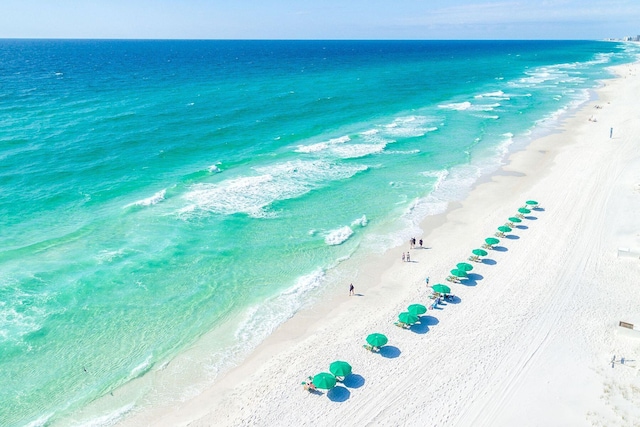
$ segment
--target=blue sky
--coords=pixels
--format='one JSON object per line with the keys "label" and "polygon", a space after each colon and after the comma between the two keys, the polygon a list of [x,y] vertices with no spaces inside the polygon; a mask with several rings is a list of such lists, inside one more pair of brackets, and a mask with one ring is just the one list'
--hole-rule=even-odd
{"label": "blue sky", "polygon": [[443,1],[419,0],[163,0],[2,0],[0,7],[0,38],[179,38],[214,39],[597,39],[640,34],[640,0],[557,0],[499,1],[447,0]]}

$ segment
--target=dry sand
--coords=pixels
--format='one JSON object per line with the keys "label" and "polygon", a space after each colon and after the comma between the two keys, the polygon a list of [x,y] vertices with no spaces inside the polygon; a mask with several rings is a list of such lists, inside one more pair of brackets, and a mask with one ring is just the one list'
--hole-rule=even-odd
{"label": "dry sand", "polygon": [[[597,91],[600,97],[563,122],[562,131],[535,141],[524,150],[513,154],[502,171],[475,187],[466,200],[451,207],[446,214],[424,221],[426,249],[411,250],[412,263],[403,263],[399,257],[409,244],[368,261],[355,284],[360,297],[338,296],[324,304],[296,314],[261,345],[242,365],[226,374],[201,395],[178,406],[140,413],[124,421],[122,425],[257,426],[293,425],[524,426],[640,426],[640,331],[625,334],[616,326],[620,320],[640,323],[640,260],[636,257],[617,257],[618,247],[640,250],[640,114],[637,105],[640,83],[637,64],[616,67],[619,77]],[[392,324],[410,303],[430,303],[424,280],[428,274],[432,285],[444,281],[450,269],[463,260],[529,199],[539,200],[542,210],[535,210],[488,255],[485,263],[474,263],[471,280],[451,286],[458,299],[429,312],[412,330],[403,330]],[[299,384],[309,375],[328,370],[329,363],[339,358],[352,364],[355,374],[330,392],[317,395],[305,392]],[[371,332],[386,333],[390,342],[378,355],[361,348]]]}

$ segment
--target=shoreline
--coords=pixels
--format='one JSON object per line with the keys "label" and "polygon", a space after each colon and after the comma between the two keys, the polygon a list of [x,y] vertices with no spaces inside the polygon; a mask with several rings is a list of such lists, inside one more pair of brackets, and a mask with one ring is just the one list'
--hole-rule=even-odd
{"label": "shoreline", "polygon": [[[546,195],[553,187],[547,182],[550,175],[558,173],[558,157],[569,152],[583,140],[571,135],[568,142],[558,143],[568,135],[598,128],[601,141],[608,128],[604,121],[586,122],[596,101],[592,100],[562,121],[557,132],[532,140],[524,149],[511,152],[505,165],[485,179],[475,183],[464,201],[451,203],[445,213],[428,217],[420,223],[427,249],[413,251],[410,266],[399,261],[400,248],[393,248],[378,256],[373,256],[361,269],[355,291],[365,296],[351,299],[336,295],[316,306],[299,311],[259,345],[241,365],[225,373],[204,393],[173,408],[154,408],[124,419],[120,425],[210,425],[267,424],[276,420],[299,423],[322,416],[328,423],[350,412],[357,421],[372,422],[372,410],[379,421],[414,422],[430,413],[425,407],[434,402],[425,390],[447,394],[455,403],[434,411],[439,425],[471,425],[478,421],[492,422],[509,411],[491,408],[490,412],[474,386],[489,381],[484,394],[500,389],[501,380],[490,373],[493,368],[505,368],[492,359],[499,354],[515,361],[509,367],[520,366],[520,360],[530,354],[507,351],[517,332],[493,330],[482,318],[490,317],[496,292],[516,306],[502,314],[507,320],[520,310],[524,320],[540,320],[531,309],[545,288],[539,284],[524,297],[530,306],[520,304],[501,289],[490,289],[491,285],[514,276],[510,258],[520,260],[518,266],[526,272],[520,279],[526,281],[541,275],[521,261],[541,257],[533,251],[548,247],[549,230],[562,234],[549,219],[563,200],[558,194]],[[432,285],[442,281],[456,262],[464,261],[474,249],[529,198],[537,199],[545,209],[537,215],[538,219],[527,223],[528,229],[513,233],[519,238],[504,244],[509,251],[489,254],[497,265],[476,265],[473,273],[483,277],[473,286],[452,285],[452,289],[461,301],[427,313],[431,319],[425,334],[404,331],[392,325],[396,315],[409,302],[427,302],[423,276],[430,276]],[[298,385],[306,376],[326,369],[334,359],[348,360],[365,383],[342,392],[341,402],[332,402],[328,396],[308,396]],[[389,335],[389,346],[401,351],[396,357],[382,358],[359,349],[367,332],[379,331]],[[471,330],[475,320],[493,334],[488,342],[499,349],[480,345],[471,352],[467,347],[475,341]],[[607,98],[613,86],[622,86],[625,80],[619,76],[597,90],[598,102],[615,101],[620,97]],[[420,372],[401,394],[419,397],[406,406],[398,400],[397,388],[419,368]],[[480,356],[485,375],[469,380],[472,355]],[[548,339],[531,330],[520,342],[545,343]],[[438,357],[457,350],[456,363],[436,357],[427,350],[438,348]],[[453,384],[431,379],[442,371],[453,374]],[[550,304],[551,296],[561,297],[571,290],[561,289],[543,297]],[[616,69],[636,68],[638,64],[626,64]],[[607,104],[597,115],[604,115],[611,107]],[[562,313],[554,312],[549,315],[558,319]],[[575,205],[588,203],[578,198]],[[503,402],[511,396],[501,396]],[[518,384],[521,378],[512,378]]]}

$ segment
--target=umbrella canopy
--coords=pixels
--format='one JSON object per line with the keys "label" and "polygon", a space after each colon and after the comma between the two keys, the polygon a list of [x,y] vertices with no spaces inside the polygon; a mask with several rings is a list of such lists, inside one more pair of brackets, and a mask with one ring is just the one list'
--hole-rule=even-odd
{"label": "umbrella canopy", "polygon": [[530,200],[526,201],[526,204],[532,206],[537,206],[538,204],[538,202],[534,200]]}
{"label": "umbrella canopy", "polygon": [[417,316],[423,314],[427,312],[427,308],[423,305],[419,304],[413,304],[408,306],[408,312]]}
{"label": "umbrella canopy", "polygon": [[352,368],[350,364],[344,361],[335,361],[330,364],[330,372],[337,377],[346,377],[352,373]]}
{"label": "umbrella canopy", "polygon": [[480,256],[486,256],[488,254],[485,250],[481,249],[475,249],[471,252],[475,255]]}
{"label": "umbrella canopy", "polygon": [[374,347],[381,347],[387,344],[388,340],[388,339],[385,335],[378,333],[374,333],[369,335],[366,339],[367,343]]}
{"label": "umbrella canopy", "polygon": [[518,211],[519,213],[524,214],[529,214],[531,211],[529,209],[523,208],[519,208]]}
{"label": "umbrella canopy", "polygon": [[321,389],[330,389],[336,386],[336,380],[335,376],[329,373],[324,372],[318,374],[313,377],[312,382],[315,387]]}
{"label": "umbrella canopy", "polygon": [[412,313],[408,312],[403,312],[401,313],[400,313],[398,318],[400,322],[407,324],[412,324],[417,323],[419,319],[418,316]]}
{"label": "umbrella canopy", "polygon": [[509,217],[508,220],[513,223],[520,223],[523,221],[519,218],[515,217]]}
{"label": "umbrella canopy", "polygon": [[467,277],[467,272],[463,270],[458,269],[454,269],[450,271],[452,275],[458,277]]}
{"label": "umbrella canopy", "polygon": [[506,226],[501,226],[497,228],[499,231],[504,233],[512,231],[512,229],[510,227]]}
{"label": "umbrella canopy", "polygon": [[437,284],[432,287],[432,288],[434,292],[436,292],[446,294],[450,293],[451,291],[450,287],[447,286],[442,284]]}
{"label": "umbrella canopy", "polygon": [[467,263],[462,262],[457,264],[457,268],[458,270],[462,270],[467,272],[473,270],[473,266]]}
{"label": "umbrella canopy", "polygon": [[499,239],[490,237],[488,238],[486,238],[485,241],[488,245],[494,245],[499,243]]}

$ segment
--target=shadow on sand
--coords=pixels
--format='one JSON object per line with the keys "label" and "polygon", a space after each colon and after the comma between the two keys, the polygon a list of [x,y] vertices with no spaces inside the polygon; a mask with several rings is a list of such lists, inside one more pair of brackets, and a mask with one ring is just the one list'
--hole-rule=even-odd
{"label": "shadow on sand", "polygon": [[482,260],[482,264],[489,265],[495,265],[498,263],[495,260],[486,258]]}
{"label": "shadow on sand", "polygon": [[525,225],[518,225],[514,227],[518,229],[525,230],[529,228],[529,227]]}
{"label": "shadow on sand", "polygon": [[349,388],[359,388],[363,386],[365,382],[365,378],[360,375],[356,374],[352,374],[348,376],[347,376],[343,382],[341,383],[345,386]]}
{"label": "shadow on sand", "polygon": [[512,240],[516,240],[520,239],[520,237],[516,235],[510,234],[508,235],[506,235],[505,238],[508,239]]}
{"label": "shadow on sand", "polygon": [[336,402],[343,402],[349,399],[351,392],[345,387],[340,386],[336,386],[327,392],[327,396],[331,401]]}
{"label": "shadow on sand", "polygon": [[525,216],[524,218],[528,220],[537,220],[538,218],[534,216]]}
{"label": "shadow on sand", "polygon": [[410,326],[409,330],[417,334],[426,334],[429,330],[429,326],[421,321],[419,322],[421,323],[417,323]]}
{"label": "shadow on sand", "polygon": [[494,250],[498,252],[507,252],[508,250],[509,249],[503,246],[494,246],[493,249]]}
{"label": "shadow on sand", "polygon": [[401,353],[400,349],[394,346],[390,346],[386,345],[386,346],[381,347],[379,353],[382,357],[389,358],[395,358],[399,357]]}

